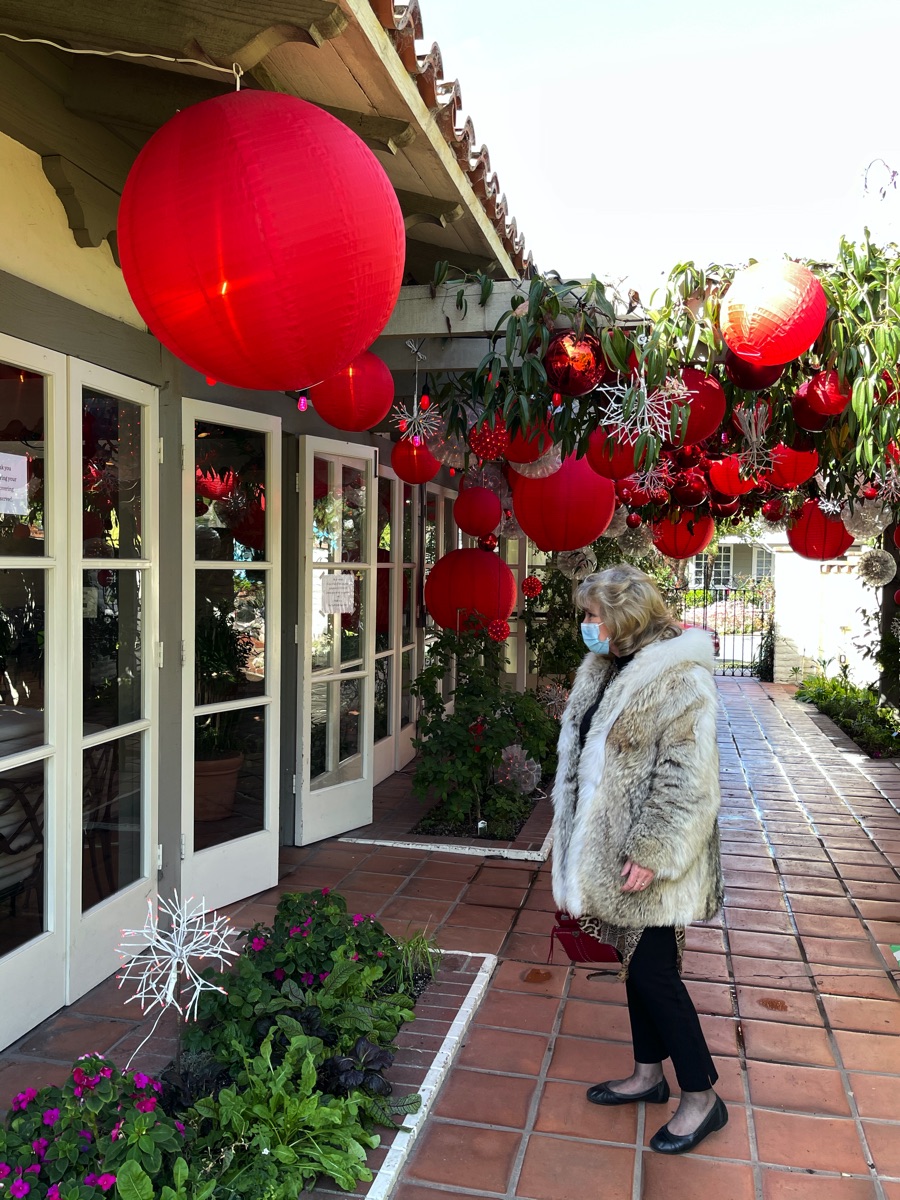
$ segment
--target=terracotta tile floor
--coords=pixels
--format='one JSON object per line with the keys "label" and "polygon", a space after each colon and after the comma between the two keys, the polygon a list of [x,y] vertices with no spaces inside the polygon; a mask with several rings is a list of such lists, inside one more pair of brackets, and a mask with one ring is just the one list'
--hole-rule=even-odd
{"label": "terracotta tile floor", "polygon": [[[723,788],[722,831],[727,893],[723,916],[689,931],[686,976],[715,1056],[731,1123],[690,1156],[670,1161],[645,1150],[647,1141],[672,1108],[602,1110],[585,1102],[586,1085],[629,1072],[631,1061],[623,987],[614,978],[564,964],[544,967],[552,913],[548,865],[341,843],[286,850],[280,888],[232,907],[238,925],[272,914],[279,891],[332,885],[346,894],[351,907],[378,913],[398,935],[427,924],[446,948],[498,953],[502,961],[398,1184],[393,1200],[445,1200],[448,1195],[554,1200],[596,1196],[642,1200],[900,1200],[900,989],[891,944],[900,943],[900,768],[866,759],[830,723],[791,699],[791,689],[747,680],[720,680],[723,708],[720,731]],[[116,1056],[139,1040],[139,1023],[108,982],[0,1055],[0,1098],[27,1081],[57,1078],[71,1047],[101,1045]],[[416,1084],[464,986],[446,984],[414,1026],[396,1067],[398,1082]],[[141,1060],[155,1068],[169,1054],[168,1031],[141,1051]],[[395,795],[406,779],[388,781]]]}

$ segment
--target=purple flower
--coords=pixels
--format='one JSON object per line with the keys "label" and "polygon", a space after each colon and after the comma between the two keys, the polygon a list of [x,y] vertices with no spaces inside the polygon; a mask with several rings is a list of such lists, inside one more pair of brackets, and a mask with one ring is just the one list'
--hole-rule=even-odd
{"label": "purple flower", "polygon": [[301,979],[302,983],[306,986],[311,986],[315,981],[315,976],[312,974],[307,972],[302,974]]}
{"label": "purple flower", "polygon": [[259,936],[252,938],[251,947],[254,952],[260,952],[266,947],[267,941],[264,937]]}
{"label": "purple flower", "polygon": [[111,1140],[118,1140],[124,1123],[124,1119],[120,1119],[113,1127],[111,1130],[110,1135]]}
{"label": "purple flower", "polygon": [[384,951],[380,950],[379,949],[376,953],[378,958],[384,957]]}
{"label": "purple flower", "polygon": [[24,1170],[23,1174],[33,1173],[36,1174],[40,1173],[41,1168],[40,1164],[32,1164]]}
{"label": "purple flower", "polygon": [[156,1097],[143,1097],[145,1098],[138,1099],[135,1106],[137,1110],[143,1113],[152,1113],[156,1108],[158,1101]]}
{"label": "purple flower", "polygon": [[106,1173],[99,1176],[97,1183],[103,1192],[106,1192],[112,1189],[116,1183],[116,1176],[110,1173]]}
{"label": "purple flower", "polygon": [[90,1173],[85,1176],[83,1182],[87,1186],[95,1186],[98,1180],[98,1176],[94,1173]]}
{"label": "purple flower", "polygon": [[358,913],[353,915],[352,919],[352,923],[353,927],[356,927],[363,922],[365,918],[363,914]]}
{"label": "purple flower", "polygon": [[11,1196],[19,1198],[27,1196],[31,1189],[30,1184],[22,1179],[16,1179],[10,1184],[9,1191]]}
{"label": "purple flower", "polygon": [[0,1162],[0,1179],[3,1179],[10,1175],[11,1171],[11,1167],[6,1162]]}
{"label": "purple flower", "polygon": [[285,970],[279,967],[274,970],[273,974],[276,981],[280,982],[284,980],[286,976]]}
{"label": "purple flower", "polygon": [[144,1073],[137,1070],[134,1074],[134,1084],[139,1089],[144,1089],[150,1084],[150,1078]]}
{"label": "purple flower", "polygon": [[186,1127],[181,1121],[176,1119],[174,1123],[178,1131],[183,1137],[186,1136]]}
{"label": "purple flower", "polygon": [[108,1079],[112,1077],[113,1071],[111,1067],[103,1067],[100,1072],[100,1076]]}
{"label": "purple flower", "polygon": [[31,1146],[33,1151],[42,1162],[49,1146],[49,1141],[45,1138],[38,1138],[32,1141]]}
{"label": "purple flower", "polygon": [[37,1096],[37,1089],[31,1088],[26,1088],[25,1090],[14,1097],[12,1104],[13,1111],[20,1110],[24,1112],[28,1106]]}
{"label": "purple flower", "polygon": [[45,1126],[52,1126],[59,1120],[60,1114],[60,1110],[57,1108],[47,1109],[43,1114],[42,1121]]}
{"label": "purple flower", "polygon": [[302,927],[298,925],[290,928],[289,932],[289,936],[293,937],[297,933],[301,932]]}
{"label": "purple flower", "polygon": [[89,1142],[93,1140],[93,1136],[90,1130],[86,1130],[79,1131],[79,1136],[85,1139]]}
{"label": "purple flower", "polygon": [[46,1196],[46,1200],[60,1200],[59,1185],[55,1183],[49,1187]]}
{"label": "purple flower", "polygon": [[320,982],[324,982],[327,977],[329,976],[330,972],[327,971],[320,973],[319,978]]}

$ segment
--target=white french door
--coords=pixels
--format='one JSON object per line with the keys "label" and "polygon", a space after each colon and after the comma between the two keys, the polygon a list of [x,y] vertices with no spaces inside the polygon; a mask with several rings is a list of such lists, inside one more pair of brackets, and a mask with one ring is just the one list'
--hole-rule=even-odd
{"label": "white french door", "polygon": [[141,926],[156,888],[157,801],[156,790],[156,705],[159,656],[156,628],[158,602],[156,578],[158,441],[155,388],[96,366],[69,359],[69,538],[72,587],[69,633],[71,652],[69,778],[72,782],[73,851],[69,905],[69,1003],[117,970],[122,927]]}
{"label": "white french door", "polygon": [[374,711],[374,659],[378,621],[376,609],[376,449],[313,437],[300,438],[300,612],[299,616],[296,841],[304,845],[368,824],[372,818]]}
{"label": "white french door", "polygon": [[275,885],[278,877],[278,781],[280,701],[281,419],[187,399],[183,409],[183,708],[184,714],[182,775],[184,858],[184,892],[215,908]]}
{"label": "white french door", "polygon": [[66,439],[66,357],[0,334],[0,998],[0,1047],[8,1044],[63,1005],[66,996],[69,815],[67,811],[66,618],[67,593],[65,445]]}

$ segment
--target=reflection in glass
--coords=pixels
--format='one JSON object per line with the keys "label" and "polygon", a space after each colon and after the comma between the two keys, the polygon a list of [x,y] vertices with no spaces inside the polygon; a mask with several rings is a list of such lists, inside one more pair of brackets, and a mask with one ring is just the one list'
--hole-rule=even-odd
{"label": "reflection in glass", "polygon": [[142,832],[142,772],[141,767],[142,733],[132,735],[85,749],[83,757],[82,829],[83,833],[82,880],[82,911],[86,911],[142,877],[141,860]]}
{"label": "reflection in glass", "polygon": [[414,506],[415,500],[412,486],[405,482],[403,486],[402,517],[403,541],[402,550],[402,559],[404,563],[412,563],[415,557],[413,537],[414,521]]}
{"label": "reflection in glass", "polygon": [[386,656],[375,660],[374,687],[374,737],[375,743],[388,736],[392,733],[391,707],[391,684],[393,656]]}
{"label": "reflection in glass", "polygon": [[401,638],[402,644],[407,645],[413,641],[413,621],[415,598],[415,572],[414,568],[403,569],[402,576],[402,615]]}
{"label": "reflection in glass", "polygon": [[140,719],[142,715],[141,682],[142,649],[141,636],[141,594],[142,576],[140,571],[100,569],[84,571],[82,597],[83,632],[83,709],[84,733],[88,734]]}
{"label": "reflection in glass", "polygon": [[513,567],[517,565],[519,560],[519,538],[512,538],[510,539],[503,539],[501,543],[502,548],[501,552],[507,564]]}
{"label": "reflection in glass", "polygon": [[381,565],[377,568],[376,587],[376,653],[392,648],[392,581],[394,577],[394,568],[390,565]]}
{"label": "reflection in glass", "polygon": [[0,502],[0,557],[37,557],[43,555],[46,529],[44,474],[45,462],[45,417],[44,412],[45,380],[43,376],[8,364],[0,363],[0,452],[4,457],[5,496]]}
{"label": "reflection in glass", "polygon": [[0,924],[0,957],[38,936],[46,927],[44,905],[44,819],[45,763],[39,762],[0,773],[0,903],[4,907]]}
{"label": "reflection in glass", "polygon": [[401,728],[411,723],[413,719],[413,699],[409,691],[413,678],[413,651],[404,651],[401,656],[401,687],[400,720]]}
{"label": "reflection in glass", "polygon": [[310,773],[312,790],[317,790],[337,783],[362,778],[362,756],[360,752],[363,734],[361,704],[362,679],[315,683],[311,690],[311,737],[310,744],[311,762]]}
{"label": "reflection in glass", "polygon": [[265,581],[261,571],[234,570],[196,570],[195,657],[195,704],[212,704],[261,695],[265,689]]}
{"label": "reflection in glass", "polygon": [[141,407],[134,403],[86,390],[82,406],[83,554],[85,558],[139,558],[142,554],[141,531]]}
{"label": "reflection in glass", "polygon": [[266,436],[264,432],[199,421],[195,423],[195,555],[200,561],[263,561],[266,557],[265,484],[266,480]]}
{"label": "reflection in glass", "polygon": [[358,562],[366,560],[365,545],[365,523],[366,491],[364,470],[344,464],[342,468],[342,478],[341,497],[342,502],[341,539],[341,562]]}
{"label": "reflection in glass", "polygon": [[45,742],[44,725],[44,687],[45,573],[41,570],[11,570],[0,570],[0,757],[18,753],[41,745]]}
{"label": "reflection in glass", "polygon": [[[365,644],[365,626],[363,596],[363,572],[349,572],[337,570],[313,570],[311,615],[312,670],[338,670],[341,665],[358,661],[362,656]],[[352,594],[348,596],[345,589],[344,596],[346,605],[353,604],[349,612],[327,612],[323,610],[342,602],[334,590],[343,586],[338,583],[332,584],[327,581],[339,576],[352,580]],[[336,662],[335,651],[339,635],[340,657]]]}
{"label": "reflection in glass", "polygon": [[366,500],[365,469],[338,463],[318,455],[314,460],[313,501],[313,559],[317,562],[358,562],[363,560],[365,550]]}
{"label": "reflection in glass", "polygon": [[[379,561],[389,561],[393,547],[392,526],[392,503],[393,485],[391,480],[384,478],[378,478],[377,540],[377,546],[379,553]],[[382,552],[387,552],[387,559],[381,559]]]}
{"label": "reflection in glass", "polygon": [[461,541],[460,532],[455,524],[453,516],[453,507],[452,502],[445,497],[443,505],[444,527],[443,554],[446,554],[459,547]]}
{"label": "reflection in glass", "polygon": [[266,707],[253,707],[212,714],[204,714],[195,718],[194,805],[194,850],[200,850],[261,831],[264,827]]}
{"label": "reflection in glass", "polygon": [[437,557],[437,497],[432,493],[427,493],[426,500],[424,542],[424,560],[426,565],[433,565]]}

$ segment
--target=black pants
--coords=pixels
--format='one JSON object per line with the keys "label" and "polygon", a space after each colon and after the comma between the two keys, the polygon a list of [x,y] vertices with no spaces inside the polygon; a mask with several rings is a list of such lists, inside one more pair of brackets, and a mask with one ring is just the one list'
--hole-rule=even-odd
{"label": "black pants", "polygon": [[712,1087],[718,1077],[690,996],[678,973],[675,930],[671,928],[649,928],[644,931],[630,964],[626,986],[635,1062],[641,1064],[658,1063],[671,1056],[680,1089],[684,1091],[704,1091]]}

